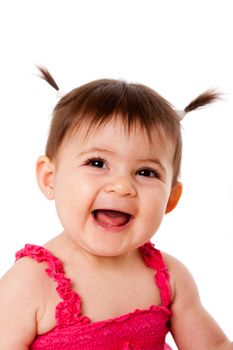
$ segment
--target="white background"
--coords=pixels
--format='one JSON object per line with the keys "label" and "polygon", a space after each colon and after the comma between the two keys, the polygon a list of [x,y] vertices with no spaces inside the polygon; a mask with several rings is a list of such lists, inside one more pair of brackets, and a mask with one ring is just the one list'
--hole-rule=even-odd
{"label": "white background", "polygon": [[[233,142],[233,62],[232,37],[233,27],[231,1],[130,1],[125,0],[45,1],[8,0],[0,4],[0,96],[1,106],[0,125],[1,197],[0,276],[10,267],[14,260],[14,253],[27,242],[41,244],[60,232],[61,228],[56,216],[53,203],[47,202],[38,189],[35,178],[35,163],[37,156],[43,153],[52,109],[57,101],[54,90],[36,77],[35,64],[45,64],[51,71],[61,88],[67,91],[88,81],[103,77],[118,78],[149,85],[165,97],[178,109],[184,108],[192,99],[207,88],[215,87],[224,93],[224,100],[198,111],[189,114],[183,123],[184,150],[181,179],[184,185],[183,197],[176,210],[165,217],[164,222],[153,240],[159,248],[177,257],[187,265],[197,281],[203,303],[229,337],[233,338],[232,314],[233,310],[233,214],[233,162],[232,158]],[[169,336],[169,343],[175,347]]]}

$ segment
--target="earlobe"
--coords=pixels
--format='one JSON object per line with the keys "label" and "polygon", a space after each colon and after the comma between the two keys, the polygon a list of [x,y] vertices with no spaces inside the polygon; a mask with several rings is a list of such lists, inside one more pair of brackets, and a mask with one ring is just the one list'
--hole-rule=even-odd
{"label": "earlobe", "polygon": [[54,198],[53,188],[54,172],[54,165],[47,156],[43,156],[39,157],[36,163],[36,175],[38,184],[42,192],[46,197],[46,198],[50,200]]}
{"label": "earlobe", "polygon": [[166,213],[168,213],[172,211],[176,206],[178,203],[182,193],[182,184],[179,182],[178,182],[172,187],[169,199],[167,205],[166,209]]}

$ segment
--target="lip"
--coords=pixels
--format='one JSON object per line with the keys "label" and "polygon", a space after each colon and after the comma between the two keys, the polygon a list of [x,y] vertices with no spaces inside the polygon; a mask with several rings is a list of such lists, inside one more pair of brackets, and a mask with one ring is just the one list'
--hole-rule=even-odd
{"label": "lip", "polygon": [[[95,220],[94,209],[91,214],[93,222],[94,222],[95,226],[100,229],[108,232],[112,232],[115,233],[125,231],[132,222],[134,218],[134,216],[133,215],[126,212],[124,212],[130,215],[130,217],[129,221],[125,224],[121,226],[110,226],[106,224],[97,222],[96,218]],[[109,209],[108,207],[108,210],[122,211],[123,210]],[[99,210],[101,210],[100,208]]]}
{"label": "lip", "polygon": [[133,210],[131,209],[132,210],[128,210],[128,208],[113,206],[115,207],[108,207],[102,206],[104,207],[100,206],[102,207],[95,207],[93,208],[91,213],[93,214],[94,211],[99,210],[105,210],[118,211],[129,215],[133,217],[134,217],[134,215],[131,211]]}

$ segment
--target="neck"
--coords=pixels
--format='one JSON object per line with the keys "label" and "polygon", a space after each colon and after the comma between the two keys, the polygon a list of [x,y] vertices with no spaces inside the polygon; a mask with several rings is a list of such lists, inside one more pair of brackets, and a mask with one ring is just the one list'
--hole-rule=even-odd
{"label": "neck", "polygon": [[70,259],[78,264],[83,263],[89,266],[90,268],[93,267],[100,270],[103,269],[106,271],[109,270],[115,270],[115,271],[128,268],[129,270],[141,259],[141,255],[139,249],[135,249],[122,255],[116,256],[102,256],[93,254],[84,249],[75,243],[63,232],[62,234],[57,237],[60,242],[60,246],[63,247],[64,254],[70,257]]}

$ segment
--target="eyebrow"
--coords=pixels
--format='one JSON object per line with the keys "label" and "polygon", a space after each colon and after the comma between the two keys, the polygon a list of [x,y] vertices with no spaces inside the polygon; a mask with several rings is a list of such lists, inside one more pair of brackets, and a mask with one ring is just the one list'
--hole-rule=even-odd
{"label": "eyebrow", "polygon": [[[93,152],[103,152],[111,154],[114,154],[114,152],[108,149],[97,147],[93,147],[95,148],[90,148],[80,153],[79,152],[79,157],[80,156]],[[139,159],[136,161],[143,162],[149,162],[154,163],[160,167],[165,174],[166,172],[165,166],[162,163],[158,158],[148,158],[146,159]]]}
{"label": "eyebrow", "polygon": [[100,148],[98,147],[93,147],[95,148],[90,148],[84,151],[79,153],[79,157],[80,155],[84,155],[92,152],[103,152],[113,154],[114,152],[109,150],[109,149]]}
{"label": "eyebrow", "polygon": [[139,159],[139,161],[144,162],[149,162],[154,163],[160,167],[165,174],[166,172],[166,171],[165,167],[159,159],[155,158],[156,159],[152,158],[148,158],[150,159]]}

